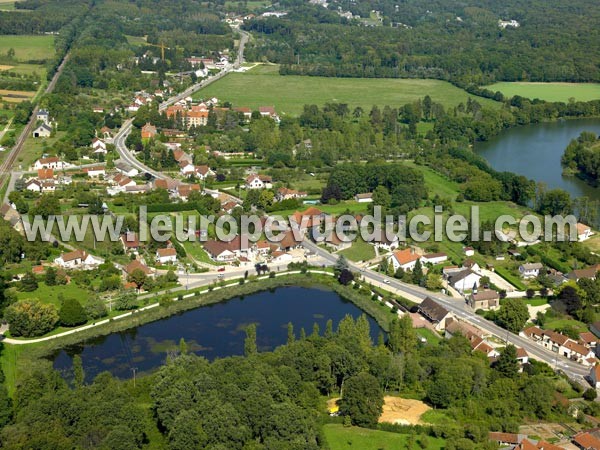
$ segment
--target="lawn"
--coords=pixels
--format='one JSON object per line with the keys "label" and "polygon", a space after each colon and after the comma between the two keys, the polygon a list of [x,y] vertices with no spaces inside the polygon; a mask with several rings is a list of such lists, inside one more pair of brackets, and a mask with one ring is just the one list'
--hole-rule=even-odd
{"label": "lawn", "polygon": [[600,99],[600,84],[596,83],[541,83],[519,82],[501,82],[485,87],[489,90],[502,92],[507,97],[511,97],[517,95],[533,99],[537,98],[543,100],[561,102],[568,102],[570,98],[580,101],[587,101],[596,99]]}
{"label": "lawn", "polygon": [[427,79],[379,79],[357,78],[337,78],[298,76],[279,76],[277,65],[263,65],[243,73],[233,73],[203,89],[195,95],[195,99],[216,97],[223,101],[230,101],[236,106],[244,106],[254,108],[267,105],[274,105],[278,113],[297,115],[301,113],[305,104],[323,105],[329,102],[347,103],[351,110],[358,106],[368,111],[374,105],[384,106],[389,105],[397,107],[424,97],[430,95],[432,100],[443,104],[447,107],[466,102],[468,97],[476,98],[478,102],[487,106],[501,107],[501,103],[473,96],[447,82]]}
{"label": "lawn", "polygon": [[568,327],[573,327],[580,332],[585,332],[589,331],[588,326],[584,323],[571,318],[560,318],[558,319],[548,319],[543,326],[547,329],[554,330],[561,328]]}
{"label": "lawn", "polygon": [[14,49],[16,60],[25,62],[31,60],[46,60],[54,55],[54,36],[48,35],[2,35],[0,38],[0,54],[5,55],[10,48]]}
{"label": "lawn", "polygon": [[192,258],[199,262],[214,265],[219,265],[214,261],[212,260],[204,250],[199,242],[181,242],[187,254]]}
{"label": "lawn", "polygon": [[144,45],[147,43],[147,42],[145,37],[137,36],[126,35],[127,42],[131,45],[137,46]]}
{"label": "lawn", "polygon": [[362,261],[366,261],[375,258],[375,251],[374,246],[365,242],[361,239],[357,239],[350,248],[343,250],[338,253],[340,255],[344,255],[348,260],[356,262]]}
{"label": "lawn", "polygon": [[13,0],[0,0],[0,10],[5,11],[10,10],[14,10],[15,8],[15,1]]}
{"label": "lawn", "polygon": [[436,345],[442,341],[443,339],[428,328],[419,328],[415,330],[417,335],[417,336],[422,337],[426,339],[428,344]]}
{"label": "lawn", "polygon": [[[424,438],[418,435],[400,434],[356,427],[345,427],[339,424],[328,424],[323,427],[326,440],[331,450],[394,450],[404,448],[413,448],[408,446],[413,438],[416,449],[416,442]],[[425,438],[426,442],[422,442],[420,448],[425,448],[429,450],[440,450],[444,448],[444,440],[427,436]]]}
{"label": "lawn", "polygon": [[74,283],[66,284],[68,285],[47,286],[44,282],[39,282],[38,289],[32,292],[17,292],[17,297],[19,300],[28,299],[37,299],[45,303],[51,303],[58,307],[60,307],[59,293],[65,298],[73,298],[80,301],[84,300],[84,304],[89,296],[89,292],[85,289],[78,286]]}

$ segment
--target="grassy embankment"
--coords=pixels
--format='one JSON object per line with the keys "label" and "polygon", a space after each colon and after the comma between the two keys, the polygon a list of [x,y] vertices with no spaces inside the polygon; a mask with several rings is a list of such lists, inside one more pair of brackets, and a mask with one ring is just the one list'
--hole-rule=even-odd
{"label": "grassy embankment", "polygon": [[236,106],[244,106],[255,108],[272,104],[280,114],[300,115],[305,104],[315,104],[322,106],[326,103],[347,103],[350,109],[360,106],[368,112],[374,104],[382,107],[386,105],[397,107],[420,99],[429,94],[433,101],[440,103],[446,107],[455,106],[471,97],[483,105],[491,107],[500,107],[501,103],[473,96],[447,82],[429,79],[380,79],[358,78],[339,78],[296,76],[280,76],[278,65],[261,65],[244,73],[233,73],[197,93],[195,98],[209,98],[214,96],[223,101],[230,101]]}

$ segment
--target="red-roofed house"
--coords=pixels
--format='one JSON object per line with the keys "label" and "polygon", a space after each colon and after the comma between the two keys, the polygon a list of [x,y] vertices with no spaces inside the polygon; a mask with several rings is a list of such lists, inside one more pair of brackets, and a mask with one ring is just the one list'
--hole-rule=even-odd
{"label": "red-roofed house", "polygon": [[162,249],[157,249],[156,256],[156,261],[162,264],[173,263],[177,262],[177,251],[173,248],[164,248]]}
{"label": "red-roofed house", "polygon": [[406,249],[395,251],[389,258],[389,262],[391,262],[395,271],[401,268],[404,270],[412,270],[415,266],[420,257],[415,252],[412,248],[404,248]]}

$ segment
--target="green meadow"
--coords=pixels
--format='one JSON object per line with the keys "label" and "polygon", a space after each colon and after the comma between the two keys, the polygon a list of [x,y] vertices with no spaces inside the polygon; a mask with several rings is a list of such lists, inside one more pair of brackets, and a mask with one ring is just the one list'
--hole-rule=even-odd
{"label": "green meadow", "polygon": [[277,65],[259,65],[244,73],[232,73],[195,94],[196,99],[216,97],[223,101],[229,101],[235,106],[244,106],[254,108],[261,106],[273,105],[280,114],[299,115],[305,104],[347,103],[351,109],[360,106],[367,111],[374,105],[383,106],[388,105],[397,107],[430,95],[433,101],[440,103],[447,107],[454,106],[466,101],[468,97],[476,98],[481,104],[491,107],[500,107],[500,103],[479,97],[472,96],[466,92],[444,81],[428,79],[380,79],[358,78],[339,78],[296,76],[291,75],[281,76]]}
{"label": "green meadow", "polygon": [[51,58],[54,54],[54,36],[48,35],[2,35],[0,38],[0,55],[5,55],[11,48],[15,50],[15,56],[16,60],[23,62],[31,60],[42,60]]}
{"label": "green meadow", "polygon": [[328,424],[323,427],[325,437],[331,450],[352,450],[356,449],[365,450],[392,450],[408,448],[425,448],[429,450],[440,450],[444,448],[444,440],[427,436],[401,434],[355,427],[345,427],[339,424]]}
{"label": "green meadow", "polygon": [[505,97],[511,97],[516,95],[532,99],[539,99],[554,102],[568,102],[571,98],[580,101],[587,101],[596,99],[600,99],[600,84],[594,83],[544,83],[522,82],[500,82],[485,87],[490,90],[502,92]]}

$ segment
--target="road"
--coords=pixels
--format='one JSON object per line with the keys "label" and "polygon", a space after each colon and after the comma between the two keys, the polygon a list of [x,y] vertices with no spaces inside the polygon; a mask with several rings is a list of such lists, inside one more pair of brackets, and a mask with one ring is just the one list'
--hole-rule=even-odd
{"label": "road", "polygon": [[[439,294],[435,294],[422,288],[393,279],[371,270],[363,268],[349,262],[350,268],[361,273],[365,280],[397,294],[423,299],[428,296],[443,306],[457,317],[473,324],[493,336],[525,349],[531,357],[543,361],[555,369],[559,369],[572,379],[579,382],[585,382],[585,377],[589,375],[590,368],[569,360],[549,350],[542,347],[531,340],[510,332],[479,316],[462,300]],[[337,260],[337,256],[330,253],[308,240],[304,240],[303,246],[317,255],[329,265],[333,265]]]}
{"label": "road", "polygon": [[[0,166],[0,188],[4,185],[10,177],[11,171],[18,156],[22,149],[24,143],[27,138],[32,132],[37,121],[37,113],[40,108],[36,105],[33,110],[29,121],[24,128],[18,138],[13,148],[6,158]],[[58,67],[55,74],[46,88],[44,94],[51,93],[54,89],[58,80],[63,72],[65,65],[69,58],[69,53],[67,53]],[[7,189],[4,200],[6,201],[11,190]]]}
{"label": "road", "polygon": [[[217,74],[202,81],[188,88],[182,92],[170,98],[159,105],[159,111],[163,111],[169,106],[183,99],[192,95],[201,89],[222,78],[234,70],[240,67],[243,62],[243,55],[245,46],[249,39],[249,34],[241,30],[237,30],[240,34],[240,42],[238,48],[238,52],[235,61]],[[120,157],[124,161],[141,172],[146,172],[158,179],[169,179],[169,177],[161,173],[150,168],[138,160],[125,144],[127,137],[131,131],[133,119],[128,119],[122,125],[113,142]]]}

